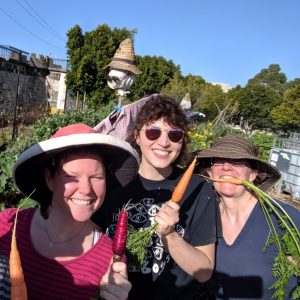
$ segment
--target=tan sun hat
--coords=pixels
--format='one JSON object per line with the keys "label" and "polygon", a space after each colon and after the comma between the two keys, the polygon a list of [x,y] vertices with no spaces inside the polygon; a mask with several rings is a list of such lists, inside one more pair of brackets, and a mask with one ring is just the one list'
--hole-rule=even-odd
{"label": "tan sun hat", "polygon": [[135,56],[133,44],[131,39],[129,38],[126,39],[120,43],[119,48],[117,49],[115,54],[110,63],[103,68],[103,69],[107,69],[108,67],[117,69],[122,70],[129,71],[137,75],[142,73],[136,65],[135,62]]}
{"label": "tan sun hat", "polygon": [[[49,139],[38,143],[25,150],[19,157],[13,167],[13,180],[18,189],[26,196],[40,202],[50,197],[52,193],[48,189],[45,179],[44,172],[47,165],[54,157],[65,150],[91,146],[95,149],[99,149],[99,151],[103,156],[104,161],[110,172],[110,181],[114,183],[118,186],[124,186],[130,182],[136,175],[139,167],[139,157],[137,152],[132,148],[130,144],[116,137],[108,135],[97,133],[94,129],[87,125],[79,123],[66,126],[61,128]],[[113,185],[109,192],[114,188]]]}
{"label": "tan sun hat", "polygon": [[247,160],[254,163],[255,168],[258,172],[257,176],[253,183],[258,187],[264,191],[268,191],[279,180],[281,176],[279,171],[275,167],[268,163],[258,158],[259,151],[255,144],[250,140],[244,137],[238,136],[226,136],[217,140],[210,148],[202,150],[198,154],[198,163],[197,168],[199,172],[206,175],[206,170],[211,164],[211,159],[215,158],[236,159]]}

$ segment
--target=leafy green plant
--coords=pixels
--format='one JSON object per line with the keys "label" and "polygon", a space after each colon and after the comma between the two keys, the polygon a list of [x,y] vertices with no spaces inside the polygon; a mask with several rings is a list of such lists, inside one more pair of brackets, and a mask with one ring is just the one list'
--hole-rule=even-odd
{"label": "leafy green plant", "polygon": [[193,127],[189,133],[191,140],[191,151],[193,152],[201,150],[208,148],[219,138],[228,134],[233,135],[246,135],[242,131],[235,129],[231,128],[226,122],[215,119],[213,122],[201,123]]}
{"label": "leafy green plant", "polygon": [[189,134],[190,137],[192,142],[191,143],[192,151],[195,151],[204,149],[209,147],[212,143],[214,139],[215,135],[212,129],[213,124],[211,122],[207,122],[209,123],[203,124],[203,123],[197,126],[193,127]]}
{"label": "leafy green plant", "polygon": [[268,161],[271,148],[273,143],[274,135],[272,134],[260,133],[258,132],[251,136],[252,143],[253,142],[259,149],[259,157],[263,160]]}

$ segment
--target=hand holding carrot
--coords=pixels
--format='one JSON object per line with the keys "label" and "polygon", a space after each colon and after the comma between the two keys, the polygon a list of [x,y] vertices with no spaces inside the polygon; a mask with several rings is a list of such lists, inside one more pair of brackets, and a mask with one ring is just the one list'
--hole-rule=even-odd
{"label": "hand holding carrot", "polygon": [[158,213],[155,218],[155,220],[158,225],[156,229],[156,232],[162,241],[164,236],[168,235],[169,233],[174,232],[174,226],[179,220],[179,211],[180,207],[178,203],[182,198],[186,190],[193,173],[197,160],[196,156],[186,170],[175,188],[172,194],[171,200],[161,207]]}
{"label": "hand holding carrot", "polygon": [[156,230],[157,235],[159,236],[161,240],[167,235],[173,232],[174,232],[174,225],[178,223],[179,219],[179,212],[180,208],[179,204],[176,203],[172,201],[168,201],[166,204],[161,207],[158,213],[155,217],[155,222],[158,224]]}
{"label": "hand holding carrot", "polygon": [[106,273],[102,278],[100,285],[100,294],[103,299],[110,300],[114,300],[127,299],[129,292],[131,289],[131,284],[128,280],[126,263],[120,262],[116,262],[111,264]]}

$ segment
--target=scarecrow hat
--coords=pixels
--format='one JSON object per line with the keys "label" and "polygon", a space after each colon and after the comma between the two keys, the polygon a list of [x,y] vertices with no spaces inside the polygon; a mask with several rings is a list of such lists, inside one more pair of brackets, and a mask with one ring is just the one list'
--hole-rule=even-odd
{"label": "scarecrow hat", "polygon": [[107,69],[108,67],[116,69],[128,71],[132,73],[137,75],[142,73],[135,64],[135,55],[132,40],[128,38],[126,39],[120,43],[119,47],[116,51],[113,58],[112,58],[110,63],[103,68],[103,69]]}
{"label": "scarecrow hat", "polygon": [[44,173],[46,165],[49,165],[49,161],[56,155],[64,150],[73,149],[91,146],[98,149],[103,156],[103,160],[108,169],[111,174],[107,183],[108,187],[112,183],[114,184],[113,188],[117,186],[123,186],[130,182],[137,174],[139,163],[139,157],[136,151],[126,142],[116,137],[98,133],[90,127],[84,124],[73,124],[60,129],[49,139],[38,143],[25,150],[19,157],[13,167],[13,181],[22,194],[35,200],[41,202],[45,199],[51,197],[51,193],[46,185]]}
{"label": "scarecrow hat", "polygon": [[206,169],[211,166],[211,158],[221,158],[249,160],[251,162],[255,162],[255,168],[258,172],[257,176],[253,183],[263,191],[268,191],[279,180],[281,176],[279,171],[275,167],[268,163],[258,158],[258,149],[249,139],[239,136],[225,136],[216,141],[210,148],[202,150],[198,154],[198,167],[201,173],[206,173]]}

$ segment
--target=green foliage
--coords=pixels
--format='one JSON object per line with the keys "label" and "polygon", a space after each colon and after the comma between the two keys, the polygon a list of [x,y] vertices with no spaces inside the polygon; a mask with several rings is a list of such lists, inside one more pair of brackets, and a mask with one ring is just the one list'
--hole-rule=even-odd
{"label": "green foliage", "polygon": [[203,78],[199,76],[195,76],[190,74],[184,77],[178,73],[171,79],[170,80],[168,84],[162,88],[161,93],[169,95],[178,101],[181,101],[184,97],[187,92],[190,94],[192,105],[197,101],[201,94],[201,92],[203,88],[206,83],[204,79]]}
{"label": "green foliage", "polygon": [[219,85],[215,85],[207,84],[205,85],[204,85],[198,98],[195,104],[194,105],[194,110],[197,111],[204,113],[208,121],[209,120],[213,120],[220,112],[222,110],[225,108],[228,102],[226,93],[224,93]]}
{"label": "green foliage", "polygon": [[26,149],[26,148],[32,144],[34,137],[30,137],[24,136],[26,137],[18,137],[15,141],[10,143],[4,151],[0,153],[0,202],[5,206],[9,206],[17,203],[20,197],[19,192],[15,188],[12,181],[12,167],[20,153]]}
{"label": "green foliage", "polygon": [[270,113],[273,108],[280,103],[281,99],[280,95],[275,93],[275,91],[270,88],[266,88],[260,85],[258,86],[247,86],[243,91],[240,96],[239,103],[239,110],[240,114],[243,118],[244,122],[248,121],[247,122],[252,129],[258,129],[273,128],[274,124]]}
{"label": "green foliage", "polygon": [[274,134],[256,133],[255,134],[251,136],[251,139],[254,144],[259,148],[259,158],[261,158],[263,160],[268,161],[271,148],[272,148],[274,138]]}
{"label": "green foliage", "polygon": [[82,111],[80,110],[68,110],[63,114],[56,114],[52,116],[36,122],[32,128],[32,134],[37,138],[34,140],[40,141],[48,138],[52,135],[60,128],[65,126],[69,124],[78,123],[84,123],[92,127],[93,127],[97,124],[109,114],[112,110],[112,103],[108,104],[110,105],[104,106],[102,110],[87,109]]}
{"label": "green foliage", "polygon": [[239,130],[234,129],[224,122],[219,120],[220,119],[215,119],[213,122],[201,123],[193,127],[189,133],[191,139],[190,150],[193,152],[200,151],[211,146],[217,139],[226,135],[244,135],[244,133]]}
{"label": "green foliage", "polygon": [[136,60],[139,67],[143,73],[136,77],[135,83],[131,90],[131,97],[136,100],[150,94],[158,93],[169,83],[172,78],[180,73],[180,68],[174,64],[172,60],[167,61],[167,60],[160,56],[143,56],[145,57],[136,56]]}
{"label": "green foliage", "polygon": [[32,199],[30,199],[26,197],[27,198],[23,198],[19,201],[18,206],[19,207],[26,208],[35,207],[39,207],[40,203]]}
{"label": "green foliage", "polygon": [[191,131],[190,130],[189,135],[191,139],[191,151],[193,152],[207,148],[211,147],[210,146],[213,142],[215,138],[215,134],[212,130],[213,123],[209,122],[207,123],[202,123],[198,125],[193,127]]}
{"label": "green foliage", "polygon": [[128,228],[126,244],[126,250],[132,260],[137,262],[141,265],[143,264],[146,254],[146,249],[149,244],[158,224],[154,223],[151,227],[145,228],[136,229],[132,228],[133,227]]}
{"label": "green foliage", "polygon": [[[282,206],[268,195],[253,184],[252,182],[244,181],[243,184],[255,194],[258,199],[270,230],[270,235],[263,250],[264,252],[273,243],[276,247],[278,252],[273,262],[272,273],[275,279],[276,279],[274,283],[270,288],[275,290],[273,296],[276,300],[282,300],[286,299],[286,293],[285,288],[291,276],[299,276],[300,272],[300,233],[295,224]],[[277,231],[272,218],[271,215],[275,216],[278,223],[282,229],[283,233]],[[298,297],[300,290],[300,285],[292,292],[292,299],[300,299]]]}
{"label": "green foliage", "polygon": [[263,69],[253,78],[248,80],[247,86],[262,86],[266,88],[270,88],[277,93],[281,93],[283,90],[287,81],[287,77],[284,73],[280,72],[281,70],[280,66],[277,64],[270,64],[268,68],[264,69]]}
{"label": "green foliage", "polygon": [[271,115],[275,124],[279,127],[285,132],[292,131],[300,129],[300,82],[293,85],[294,86],[286,91],[284,95],[283,100],[280,104],[271,111]]}

